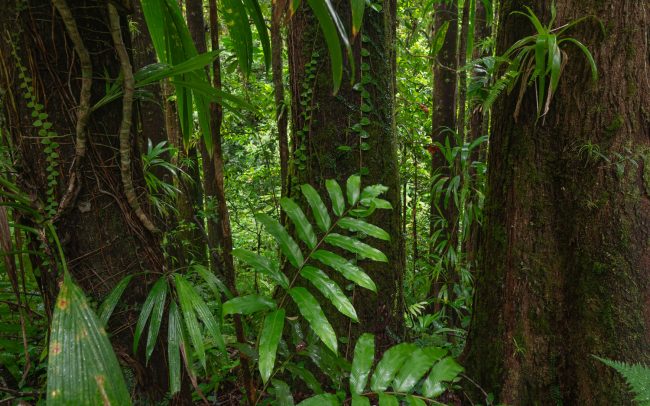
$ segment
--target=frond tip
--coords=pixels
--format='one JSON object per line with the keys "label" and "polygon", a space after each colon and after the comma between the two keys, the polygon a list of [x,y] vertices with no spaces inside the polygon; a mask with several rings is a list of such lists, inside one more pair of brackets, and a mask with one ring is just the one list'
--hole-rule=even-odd
{"label": "frond tip", "polygon": [[613,368],[624,377],[632,392],[636,395],[634,399],[640,406],[650,406],[650,367],[643,364],[630,364],[623,362],[593,356],[603,363]]}

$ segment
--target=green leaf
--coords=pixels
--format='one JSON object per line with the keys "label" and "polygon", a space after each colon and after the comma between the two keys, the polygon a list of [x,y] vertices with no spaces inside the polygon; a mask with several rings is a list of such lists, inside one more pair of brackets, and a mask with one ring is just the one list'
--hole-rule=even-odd
{"label": "green leaf", "polygon": [[341,404],[335,394],[320,394],[304,400],[297,405],[300,406],[338,406]]}
{"label": "green leaf", "polygon": [[232,45],[234,52],[237,57],[241,71],[247,76],[250,72],[253,58],[253,42],[251,29],[245,7],[241,0],[223,0],[220,9],[229,31]]}
{"label": "green leaf", "polygon": [[322,388],[320,384],[313,374],[307,369],[297,366],[291,363],[286,365],[286,369],[294,376],[302,380],[314,393],[319,394],[323,392]]}
{"label": "green leaf", "polygon": [[[153,351],[157,340],[161,324],[166,301],[168,284],[167,283],[166,278],[162,277],[152,289],[152,293],[157,289],[154,299],[154,306],[152,310],[148,333],[146,348],[146,361],[148,362]],[[159,283],[161,287],[158,287]]]}
{"label": "green leaf", "polygon": [[206,283],[212,292],[215,299],[221,305],[221,292],[228,298],[232,298],[233,296],[229,289],[225,285],[216,275],[207,268],[200,264],[194,263],[190,266],[192,270],[197,272]]}
{"label": "green leaf", "polygon": [[170,385],[170,395],[179,392],[181,388],[181,369],[180,348],[182,340],[182,334],[181,317],[176,302],[172,300],[169,307],[168,326],[168,362]]}
{"label": "green leaf", "polygon": [[441,394],[444,390],[441,385],[442,382],[447,382],[452,381],[464,370],[452,357],[445,357],[432,368],[431,372],[422,385],[422,394],[429,398],[433,398]]}
{"label": "green leaf", "polygon": [[162,294],[162,291],[166,289],[166,282],[164,277],[161,277],[153,286],[142,307],[138,321],[135,329],[133,347],[133,352],[137,353],[140,338],[143,331],[158,297]]}
{"label": "green leaf", "polygon": [[281,338],[284,325],[285,309],[278,309],[268,314],[265,319],[260,335],[259,350],[259,369],[264,383],[266,383],[270,377],[275,363],[277,348]]}
{"label": "green leaf", "polygon": [[[190,304],[196,313],[198,319],[202,321],[208,331],[213,338],[216,345],[220,350],[225,350],[225,343],[221,333],[220,324],[214,316],[207,305],[192,285],[184,278],[180,274],[175,274],[176,287],[179,298],[183,296],[188,299]],[[183,307],[183,302],[181,299],[181,307]]]}
{"label": "green leaf", "polygon": [[396,374],[404,363],[411,353],[417,349],[416,345],[409,343],[401,343],[390,348],[385,352],[382,358],[376,367],[373,375],[371,379],[371,389],[375,392],[382,392],[386,390]]}
{"label": "green leaf", "polygon": [[392,385],[395,391],[406,393],[410,392],[429,369],[433,366],[434,362],[438,360],[448,352],[442,348],[428,347],[430,348],[418,349],[412,353],[402,367],[394,380]]}
{"label": "green leaf", "polygon": [[331,325],[325,316],[318,302],[305,288],[299,287],[294,287],[288,291],[298,308],[300,312],[308,322],[314,331],[327,347],[335,353],[337,352],[337,340],[336,335]]}
{"label": "green leaf", "polygon": [[272,404],[279,406],[294,406],[294,400],[290,388],[286,382],[280,380],[274,379],[272,381],[273,387],[275,391],[275,402]]}
{"label": "green leaf", "polygon": [[299,238],[306,243],[309,248],[312,249],[316,246],[317,242],[316,236],[311,225],[300,207],[291,199],[286,197],[281,197],[280,204],[287,215],[292,221],[296,228]]}
{"label": "green leaf", "polygon": [[390,235],[385,231],[379,227],[358,219],[348,217],[344,217],[338,221],[337,225],[347,230],[357,232],[361,232],[373,237],[386,241],[390,241]]}
{"label": "green leaf", "polygon": [[278,221],[263,213],[258,213],[255,217],[276,240],[280,246],[282,251],[289,261],[294,267],[299,268],[303,264],[304,260],[302,253],[296,242],[292,239],[286,230]]}
{"label": "green leaf", "polygon": [[131,399],[119,364],[102,324],[91,309],[87,300],[82,291],[72,281],[70,276],[66,273],[54,308],[48,354],[47,383],[47,406],[78,405],[82,406],[101,405],[131,405]]}
{"label": "green leaf", "polygon": [[353,37],[357,35],[361,29],[365,6],[366,0],[351,0],[352,18],[352,35]]}
{"label": "green leaf", "polygon": [[301,190],[312,210],[312,213],[317,224],[321,231],[326,232],[328,231],[331,225],[331,220],[328,211],[321,198],[317,191],[310,184],[304,184],[301,186]]}
{"label": "green leaf", "polygon": [[322,271],[321,270],[311,266],[305,266],[300,272],[301,276],[310,281],[323,295],[325,297],[331,301],[332,303],[340,312],[353,320],[358,322],[358,317],[354,308],[339,286]]}
{"label": "green leaf", "polygon": [[575,45],[580,49],[587,59],[591,70],[593,82],[598,80],[598,73],[597,66],[593,57],[591,53],[586,46],[579,41],[573,38],[566,38],[558,42],[569,42]]}
{"label": "green leaf", "polygon": [[358,285],[374,292],[377,291],[376,286],[372,279],[360,268],[338,255],[326,250],[317,250],[312,254],[312,258],[317,260],[326,265],[331,267],[335,270],[343,275],[347,279]]}
{"label": "green leaf", "polygon": [[396,397],[392,395],[384,393],[380,393],[378,394],[379,406],[399,406],[399,403]]}
{"label": "green leaf", "polygon": [[373,362],[375,349],[374,338],[373,334],[365,333],[357,340],[354,351],[354,356],[350,376],[350,391],[354,394],[360,394],[364,392]]}
{"label": "green leaf", "polygon": [[333,93],[336,94],[339,90],[342,79],[343,67],[343,59],[342,52],[336,25],[330,13],[326,4],[330,0],[307,0],[320,25],[329,52],[334,86]]}
{"label": "green leaf", "polygon": [[347,179],[346,187],[348,202],[350,206],[354,206],[358,202],[360,195],[360,188],[361,180],[360,176],[356,175],[352,175]]}
{"label": "green leaf", "polygon": [[328,235],[324,238],[325,242],[332,245],[373,260],[381,262],[388,262],[387,257],[379,250],[348,236],[344,236],[336,233],[333,233]]}
{"label": "green leaf", "polygon": [[110,317],[122,295],[124,291],[128,285],[133,276],[134,275],[128,275],[120,281],[105,299],[100,306],[98,310],[99,315],[99,319],[102,325],[106,326]]}
{"label": "green leaf", "polygon": [[375,184],[377,185],[372,185],[365,187],[361,193],[361,200],[366,199],[372,199],[376,198],[387,191],[388,191],[388,187],[384,186],[380,184]]}
{"label": "green leaf", "polygon": [[328,179],[326,182],[326,188],[331,199],[333,212],[338,216],[341,216],[345,210],[345,204],[342,191],[339,185],[336,181],[332,179]]}
{"label": "green leaf", "polygon": [[246,315],[265,310],[271,310],[277,308],[276,304],[273,300],[263,296],[257,295],[249,295],[245,296],[236,297],[228,301],[223,304],[223,314],[224,316],[232,314],[241,314]]}
{"label": "green leaf", "polygon": [[352,401],[351,405],[354,406],[370,406],[370,401],[367,397],[356,394],[352,394]]}
{"label": "green leaf", "polygon": [[289,281],[285,274],[279,270],[276,264],[274,264],[267,258],[250,251],[242,249],[236,249],[231,253],[236,257],[248,264],[258,271],[269,276],[285,289],[288,289],[289,285]]}
{"label": "green leaf", "polygon": [[423,400],[414,396],[410,395],[407,397],[408,405],[411,406],[427,406],[426,402]]}
{"label": "green leaf", "polygon": [[259,39],[262,45],[265,63],[267,70],[271,65],[271,50],[268,30],[258,0],[243,0],[248,12],[248,15],[252,18],[259,36]]}

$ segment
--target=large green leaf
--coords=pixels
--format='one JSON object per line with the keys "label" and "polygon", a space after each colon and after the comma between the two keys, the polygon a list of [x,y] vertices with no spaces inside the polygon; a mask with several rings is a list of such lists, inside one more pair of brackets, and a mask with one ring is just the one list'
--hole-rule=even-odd
{"label": "large green leaf", "polygon": [[249,74],[252,65],[253,55],[253,42],[251,29],[245,7],[241,0],[222,0],[220,6],[220,10],[223,16],[229,31],[230,37],[234,52],[238,60],[240,68],[245,75]]}
{"label": "large green leaf", "polygon": [[352,18],[352,33],[353,37],[357,35],[360,30],[361,30],[364,11],[366,0],[351,0]]}
{"label": "large green leaf", "polygon": [[358,201],[361,193],[360,188],[361,180],[360,176],[356,175],[351,175],[347,180],[346,187],[348,202],[350,206],[354,206]]}
{"label": "large green leaf", "polygon": [[370,406],[370,401],[367,397],[352,393],[352,400],[351,405],[354,406]]}
{"label": "large green leaf", "polygon": [[300,272],[301,276],[310,281],[323,295],[325,297],[330,300],[335,307],[343,314],[355,321],[359,321],[355,309],[340,287],[321,270],[311,266],[305,266]]}
{"label": "large green leaf", "polygon": [[286,368],[293,376],[298,378],[304,382],[314,393],[319,394],[324,392],[319,382],[316,378],[308,369],[290,363],[286,365]]}
{"label": "large green leaf", "polygon": [[386,390],[393,379],[411,353],[417,349],[416,345],[409,343],[401,343],[390,348],[385,352],[382,358],[376,367],[373,375],[371,379],[371,389],[375,392],[382,392]]}
{"label": "large green leaf", "polygon": [[275,363],[277,348],[281,338],[284,325],[285,309],[278,309],[268,314],[265,319],[260,335],[259,350],[259,369],[264,383],[266,383],[270,377]]}
{"label": "large green leaf", "polygon": [[167,288],[164,286],[166,282],[164,277],[161,277],[153,286],[142,307],[134,333],[133,352],[137,353],[140,338],[151,313],[156,302],[156,298],[161,295],[162,290]]}
{"label": "large green leaf", "polygon": [[368,235],[382,240],[388,241],[390,240],[390,236],[386,231],[381,228],[374,225],[361,220],[349,217],[344,217],[338,221],[337,225],[345,229],[356,232],[361,232]]}
{"label": "large green leaf", "polygon": [[335,394],[320,394],[304,400],[297,405],[300,406],[338,406],[341,404]]}
{"label": "large green leaf", "polygon": [[72,281],[70,276],[66,273],[55,305],[51,329],[47,378],[47,406],[70,405],[88,406],[99,405],[130,405],[131,401],[120,366],[102,324],[91,309],[83,293]]}
{"label": "large green leaf", "polygon": [[213,338],[216,345],[220,350],[225,350],[225,343],[222,335],[219,321],[220,319],[215,318],[208,306],[195,289],[188,281],[179,274],[175,274],[176,287],[179,298],[183,296],[189,299],[191,305],[196,313],[199,320],[202,321],[208,331]]}
{"label": "large green leaf", "polygon": [[286,197],[282,197],[280,203],[287,216],[291,219],[296,228],[297,233],[300,239],[305,242],[310,249],[312,249],[316,246],[317,242],[316,236],[311,225],[301,208],[291,199]]}
{"label": "large green leaf", "polygon": [[360,286],[375,292],[377,291],[375,283],[373,281],[362,269],[336,254],[326,250],[317,250],[312,254],[312,258],[315,259],[339,272],[347,279]]}
{"label": "large green leaf", "polygon": [[422,349],[418,349],[411,354],[398,373],[394,380],[392,385],[395,391],[406,393],[410,392],[418,382],[433,365],[433,364],[448,352],[444,349],[432,347]]}
{"label": "large green leaf", "polygon": [[[155,297],[153,298],[154,302],[154,306],[151,313],[146,348],[146,362],[149,360],[156,344],[162,320],[166,302],[168,285],[165,277],[161,277],[152,290],[152,295],[156,289]],[[159,283],[161,287],[158,287]]]}
{"label": "large green leaf", "polygon": [[249,15],[252,19],[258,32],[259,37],[263,50],[265,65],[268,69],[271,65],[271,49],[267,26],[265,22],[263,14],[259,4],[258,0],[244,0],[244,5],[245,5]]}
{"label": "large green leaf", "polygon": [[379,406],[399,406],[399,403],[396,397],[390,394],[384,393],[380,393],[378,394]]}
{"label": "large green leaf", "polygon": [[332,245],[373,260],[383,262],[388,262],[387,257],[379,250],[355,239],[351,237],[341,235],[336,233],[333,233],[326,236],[324,241]]}
{"label": "large green leaf", "polygon": [[327,209],[317,191],[310,184],[302,184],[301,190],[312,210],[313,215],[317,225],[323,232],[327,232],[331,225],[331,220]]}
{"label": "large green leaf", "polygon": [[256,270],[271,277],[274,280],[281,286],[287,290],[289,286],[289,281],[285,274],[279,270],[277,264],[274,264],[267,258],[247,250],[241,249],[233,249],[233,255],[243,261],[250,265]]}
{"label": "large green leaf", "polygon": [[104,300],[100,306],[98,310],[99,315],[99,319],[102,325],[106,326],[114,310],[124,291],[128,285],[133,276],[134,275],[128,275],[120,281],[110,293]]}
{"label": "large green leaf", "polygon": [[271,299],[264,296],[256,295],[248,295],[244,296],[236,297],[228,301],[223,304],[223,314],[224,316],[232,314],[241,314],[245,315],[254,313],[259,311],[275,309],[277,304]]}
{"label": "large green leaf", "polygon": [[180,348],[182,341],[183,331],[182,333],[181,317],[176,302],[172,300],[169,307],[168,326],[168,340],[167,344],[168,348],[168,362],[170,386],[170,395],[179,392],[181,388],[181,367]]}
{"label": "large green leaf", "polygon": [[303,265],[304,259],[302,253],[298,245],[291,237],[283,226],[278,221],[263,213],[258,213],[255,217],[276,240],[280,246],[282,251],[289,261],[294,267],[299,268]]}
{"label": "large green leaf", "polygon": [[354,351],[354,356],[350,376],[350,391],[354,394],[360,394],[364,392],[373,362],[375,349],[374,338],[373,334],[365,333],[357,340]]}
{"label": "large green leaf", "polygon": [[422,386],[422,394],[427,397],[433,398],[444,392],[444,388],[440,383],[453,381],[464,369],[451,357],[444,358],[434,365],[429,375],[425,380]]}
{"label": "large green leaf", "polygon": [[342,80],[343,66],[343,59],[342,52],[336,25],[330,13],[326,4],[330,0],[307,0],[313,11],[321,27],[330,56],[334,89],[334,93],[338,92]]}
{"label": "large green leaf", "polygon": [[337,351],[337,340],[336,335],[331,325],[325,316],[318,302],[305,288],[299,287],[294,287],[288,291],[298,308],[300,312],[308,322],[314,331],[327,347],[336,353]]}
{"label": "large green leaf", "polygon": [[345,210],[345,203],[342,191],[339,184],[333,179],[327,179],[326,182],[326,188],[331,199],[333,212],[338,216],[341,216]]}

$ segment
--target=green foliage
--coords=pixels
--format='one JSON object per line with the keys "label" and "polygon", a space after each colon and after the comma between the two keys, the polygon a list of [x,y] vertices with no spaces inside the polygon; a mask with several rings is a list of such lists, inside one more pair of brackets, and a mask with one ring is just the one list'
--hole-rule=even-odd
{"label": "green foliage", "polygon": [[66,274],[56,302],[52,324],[49,351],[47,394],[47,405],[73,405],[88,406],[101,404],[130,405],[131,401],[119,364],[101,322],[90,308],[84,294],[72,281],[70,276]]}
{"label": "green foliage", "polygon": [[507,89],[509,93],[517,82],[521,84],[514,118],[518,117],[519,107],[526,89],[531,84],[535,85],[537,100],[537,118],[544,116],[549,110],[551,101],[556,90],[567,59],[562,44],[572,44],[578,48],[587,60],[592,74],[592,78],[595,82],[599,74],[593,57],[587,47],[577,39],[563,36],[566,31],[588,18],[586,17],[574,20],[560,27],[553,28],[556,18],[556,8],[554,2],[551,7],[551,19],[547,25],[543,25],[536,15],[528,6],[525,13],[519,11],[512,14],[525,16],[537,32],[533,35],[524,37],[513,44],[501,57],[495,60],[501,65],[505,64],[507,68],[506,72],[496,81],[484,103],[484,108],[489,108],[500,93]]}
{"label": "green foliage", "polygon": [[650,367],[640,364],[631,364],[619,361],[595,357],[596,359],[613,368],[624,377],[632,392],[636,395],[634,400],[641,406],[650,406]]}

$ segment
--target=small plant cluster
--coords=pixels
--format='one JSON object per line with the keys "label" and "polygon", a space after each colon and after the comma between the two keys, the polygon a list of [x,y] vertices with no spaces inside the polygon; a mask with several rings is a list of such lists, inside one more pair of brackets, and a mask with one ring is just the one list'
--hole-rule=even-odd
{"label": "small plant cluster", "polygon": [[297,131],[297,137],[300,141],[294,153],[295,164],[298,170],[304,170],[307,159],[307,146],[305,142],[306,138],[310,132],[312,121],[312,113],[314,108],[313,103],[313,93],[314,83],[316,79],[317,72],[317,67],[319,63],[319,52],[315,50],[312,53],[310,61],[305,64],[305,74],[302,85],[302,89],[300,97],[301,112],[301,116],[303,123],[303,127]]}
{"label": "small plant cluster", "polygon": [[19,86],[22,91],[23,96],[27,102],[27,106],[31,111],[31,117],[35,120],[31,123],[37,131],[45,150],[47,166],[46,168],[47,174],[47,201],[44,210],[49,217],[53,217],[56,213],[58,208],[57,193],[58,179],[60,175],[58,170],[59,164],[59,153],[58,151],[59,145],[56,140],[60,137],[53,128],[53,124],[48,120],[49,116],[44,110],[43,104],[39,103],[36,97],[36,92],[32,84],[32,80],[27,69],[22,63],[19,53],[20,48],[16,36],[11,40],[12,50],[12,55],[15,59],[18,75],[20,82]]}

